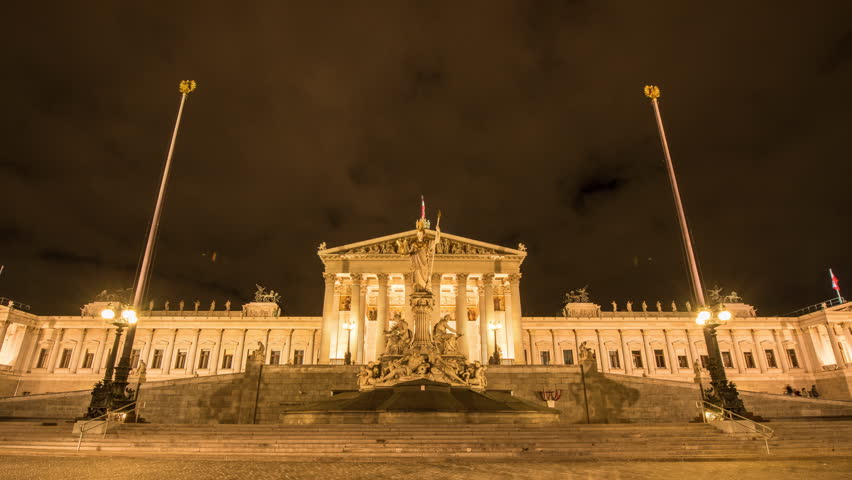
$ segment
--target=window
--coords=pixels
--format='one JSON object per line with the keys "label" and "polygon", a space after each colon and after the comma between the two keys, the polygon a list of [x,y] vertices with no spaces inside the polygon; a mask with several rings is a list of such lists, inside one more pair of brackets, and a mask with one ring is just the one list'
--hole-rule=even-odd
{"label": "window", "polygon": [[233,350],[225,350],[223,354],[221,368],[226,369],[231,369],[233,362]]}
{"label": "window", "polygon": [[200,353],[198,365],[198,369],[208,369],[209,367],[210,353],[210,349],[203,349]]}
{"label": "window", "polygon": [[294,351],[293,360],[293,364],[296,365],[302,365],[304,362],[304,350],[296,350]]}
{"label": "window", "polygon": [[60,362],[58,368],[69,368],[72,353],[72,349],[65,348],[62,352]]}
{"label": "window", "polygon": [[270,364],[273,365],[278,365],[280,362],[281,351],[277,350],[273,350],[270,354]]}
{"label": "window", "polygon": [[550,352],[549,350],[547,351],[542,351],[540,352],[541,364],[544,365],[549,365],[550,363]]}
{"label": "window", "polygon": [[709,356],[707,355],[700,355],[700,360],[702,368],[703,368],[707,369],[709,365]]}
{"label": "window", "polygon": [[176,355],[174,367],[176,369],[185,369],[187,356],[187,350],[183,349],[178,351]]}
{"label": "window", "polygon": [[746,368],[756,368],[755,363],[755,361],[752,352],[743,352],[744,360],[744,361]]}
{"label": "window", "polygon": [[130,360],[130,368],[135,370],[138,366],[140,357],[140,350],[138,349],[133,349],[131,353]]}
{"label": "window", "polygon": [[87,350],[84,356],[84,359],[82,364],[82,368],[87,369],[88,369],[92,368],[94,357],[94,353]]}
{"label": "window", "polygon": [[681,368],[689,368],[689,366],[688,359],[686,355],[678,355],[678,366]]}
{"label": "window", "polygon": [[155,349],[153,355],[152,363],[151,368],[156,369],[162,368],[163,354],[163,349]]}
{"label": "window", "polygon": [[788,358],[790,362],[791,368],[800,368],[795,349],[787,349],[787,352]]}
{"label": "window", "polygon": [[641,353],[642,352],[638,350],[635,350],[631,351],[633,362],[633,366],[636,368],[643,368],[643,363]]}
{"label": "window", "polygon": [[726,368],[732,368],[734,367],[732,359],[732,357],[729,351],[728,351],[721,352],[723,366]]}
{"label": "window", "polygon": [[574,361],[573,350],[569,349],[564,349],[562,350],[563,356],[563,364],[568,365],[573,365]]}
{"label": "window", "polygon": [[612,350],[614,351],[609,351],[609,355],[610,363],[611,368],[619,369],[621,368],[619,355],[617,350]]}
{"label": "window", "polygon": [[45,368],[48,359],[49,351],[48,349],[44,348],[43,347],[40,351],[37,362],[36,367],[37,368]]}
{"label": "window", "polygon": [[774,350],[770,349],[765,349],[765,354],[768,368],[778,368]]}
{"label": "window", "polygon": [[656,349],[654,351],[656,366],[658,368],[665,368],[666,366],[665,356],[663,350],[661,349]]}

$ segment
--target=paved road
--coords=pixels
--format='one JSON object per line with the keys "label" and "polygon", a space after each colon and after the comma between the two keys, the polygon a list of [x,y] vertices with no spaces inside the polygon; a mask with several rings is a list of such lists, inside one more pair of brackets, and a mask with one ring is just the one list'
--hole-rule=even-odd
{"label": "paved road", "polygon": [[472,460],[437,462],[343,462],[339,461],[293,462],[246,460],[214,460],[196,457],[155,459],[151,458],[118,458],[99,456],[74,457],[54,456],[16,456],[0,455],[0,478],[7,480],[30,479],[144,480],[265,479],[375,480],[380,479],[404,480],[445,479],[473,480],[534,479],[596,479],[619,480],[652,478],[656,479],[721,480],[730,478],[780,480],[801,479],[846,479],[852,477],[852,458],[832,458],[800,460],[683,462],[572,462],[516,460]]}

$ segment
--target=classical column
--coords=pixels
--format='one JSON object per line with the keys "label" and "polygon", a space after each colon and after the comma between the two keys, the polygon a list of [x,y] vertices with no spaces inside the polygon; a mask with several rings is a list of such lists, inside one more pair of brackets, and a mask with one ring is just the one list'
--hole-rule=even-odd
{"label": "classical column", "polygon": [[103,329],[103,339],[99,341],[94,356],[92,368],[92,373],[99,373],[100,371],[102,362],[101,362],[103,353],[105,349],[105,346],[109,336],[109,329]]}
{"label": "classical column", "polygon": [[314,354],[316,338],[317,329],[312,329],[311,339],[309,345],[308,358],[307,364],[313,364],[314,362],[315,354]]}
{"label": "classical column", "polygon": [[487,273],[482,276],[484,298],[483,296],[484,305],[480,307],[480,330],[483,362],[487,364],[489,358],[493,352],[494,348],[492,338],[489,334],[489,324],[493,322],[494,318],[493,289],[493,285],[494,273]]}
{"label": "classical column", "polygon": [[105,334],[103,344],[101,348],[101,352],[99,356],[98,365],[98,373],[100,372],[101,368],[105,368],[108,360],[109,350],[110,352],[111,347],[114,342],[116,329],[110,328],[105,328]]}
{"label": "classical column", "polygon": [[506,302],[511,304],[511,321],[507,320],[507,324],[511,323],[511,329],[509,325],[505,326],[511,334],[509,336],[513,341],[515,355],[514,359],[516,364],[523,364],[523,353],[522,318],[522,310],[519,284],[522,274],[518,273],[513,273],[508,275],[511,302]]}
{"label": "classical column", "polygon": [[666,329],[663,329],[664,338],[666,345],[667,352],[669,357],[669,365],[671,373],[674,374],[678,373],[678,367],[676,364],[677,358],[672,345]]}
{"label": "classical column", "polygon": [[623,353],[622,358],[624,365],[625,374],[632,374],[633,370],[632,361],[632,355],[627,344],[626,343],[621,329],[618,329],[619,336],[619,340]]}
{"label": "classical column", "polygon": [[647,361],[646,362],[646,369],[649,374],[656,374],[655,356],[654,356],[649,343],[645,334],[645,330],[641,328],[640,332],[641,332],[643,344]]}
{"label": "classical column", "polygon": [[533,334],[531,329],[528,329],[527,332],[530,348],[529,346],[530,358],[530,364],[535,364],[534,351],[534,345]]}
{"label": "classical column", "polygon": [[691,356],[690,361],[690,365],[693,366],[695,361],[699,361],[699,365],[701,365],[700,358],[699,360],[699,355],[695,347],[694,341],[692,340],[689,329],[685,329],[688,345],[688,350]]}
{"label": "classical column", "polygon": [[267,328],[264,343],[264,357],[263,364],[269,364],[269,360],[271,355],[271,349],[269,344],[269,340],[271,331],[272,330]]}
{"label": "classical column", "polygon": [[766,364],[765,354],[762,350],[756,336],[756,331],[753,329],[750,330],[755,351],[753,356],[755,356],[761,373],[766,373],[767,369]]}
{"label": "classical column", "polygon": [[835,363],[839,369],[845,369],[845,360],[838,344],[838,340],[836,334],[834,330],[834,324],[827,322],[824,325],[827,330],[833,353],[835,357]]}
{"label": "classical column", "polygon": [[807,351],[804,345],[802,335],[800,335],[799,328],[793,326],[791,329],[796,345],[795,351],[797,352],[799,356],[800,366],[805,372],[810,373],[815,371],[811,362],[810,356]]}
{"label": "classical column", "polygon": [[377,273],[378,285],[377,313],[376,330],[375,358],[378,359],[385,353],[386,343],[385,331],[389,329],[388,312],[388,288],[389,274],[385,273]]}
{"label": "classical column", "polygon": [[57,364],[60,360],[59,355],[61,348],[61,344],[63,340],[65,332],[65,328],[60,328],[58,338],[53,347],[53,352],[50,356],[50,362],[48,366],[48,373],[53,373]]}
{"label": "classical column", "polygon": [[434,302],[434,306],[431,319],[430,330],[441,318],[441,287],[442,273],[432,273],[431,280],[432,291]]}
{"label": "classical column", "polygon": [[549,329],[550,334],[551,338],[551,343],[552,347],[551,349],[553,353],[552,362],[554,365],[563,363],[564,359],[561,362],[557,356],[557,345],[555,333],[554,329]]}
{"label": "classical column", "polygon": [[145,360],[147,368],[151,368],[150,355],[153,349],[153,340],[155,335],[156,329],[151,329],[150,334],[148,340],[140,351],[140,360]]}
{"label": "classical column", "polygon": [[292,351],[292,344],[294,329],[290,329],[288,336],[284,358],[284,364],[291,364],[290,360],[290,356]]}
{"label": "classical column", "polygon": [[2,352],[2,350],[5,339],[10,322],[7,320],[3,320],[5,321],[0,322],[0,352]]}
{"label": "classical column", "polygon": [[172,338],[168,345],[164,354],[164,361],[163,374],[169,374],[172,366],[172,358],[175,350],[175,346],[176,338],[178,334],[178,329],[175,327]]}
{"label": "classical column", "polygon": [[323,311],[323,326],[321,334],[319,363],[327,364],[330,363],[332,338],[337,332],[338,328],[338,304],[335,303],[335,288],[336,274],[325,272],[323,275],[325,288],[324,292]]}
{"label": "classical column", "polygon": [[[574,364],[577,365],[580,363],[579,354],[579,348],[580,342],[579,344],[578,334],[576,329],[572,329],[574,340],[575,340],[573,352],[574,360]],[[532,365],[532,356],[530,362]]]}
{"label": "classical column", "polygon": [[598,329],[595,329],[596,338],[597,344],[597,353],[596,355],[599,360],[599,366],[603,373],[610,373],[610,368],[608,360],[608,355],[605,347],[601,339],[600,333]]}
{"label": "classical column", "polygon": [[233,366],[233,371],[238,372],[243,371],[243,357],[245,350],[245,345],[247,333],[247,329],[243,329],[242,339],[241,340],[238,353],[235,352],[235,356],[234,360],[237,364]]}
{"label": "classical column", "polygon": [[39,343],[39,338],[42,332],[40,328],[33,326],[27,326],[25,329],[24,338],[14,361],[13,370],[14,373],[30,373],[34,355]]}
{"label": "classical column", "polygon": [[816,348],[813,341],[813,336],[811,330],[812,327],[802,327],[801,331],[803,338],[803,343],[805,346],[806,355],[809,355],[813,367],[812,371],[817,372],[821,371],[824,365],[821,360],[816,351]]}
{"label": "classical column", "polygon": [[82,332],[81,339],[77,346],[76,350],[72,356],[71,362],[69,366],[69,373],[76,373],[80,359],[84,351],[87,334],[88,329],[84,328],[83,327]]}
{"label": "classical column", "polygon": [[467,301],[467,280],[469,275],[466,273],[458,273],[456,276],[456,296],[455,300],[456,310],[455,314],[456,320],[456,330],[460,336],[458,344],[459,352],[469,358],[471,350],[469,343],[470,337],[468,334]]}
{"label": "classical column", "polygon": [[190,374],[195,374],[197,367],[197,363],[196,356],[198,355],[201,330],[199,327],[196,331],[196,335],[194,340],[190,348],[190,352],[188,353],[187,360],[188,364],[185,370]]}
{"label": "classical column", "polygon": [[403,275],[404,281],[404,289],[405,287],[403,302],[405,319],[411,329],[415,324],[413,314],[409,299],[414,290],[413,281],[413,273],[410,272]]}
{"label": "classical column", "polygon": [[362,284],[361,284],[363,277],[361,273],[351,273],[351,298],[350,323],[355,322],[357,326],[356,329],[355,342],[353,354],[354,363],[363,364],[364,334],[365,324],[364,319],[364,315],[361,314]]}
{"label": "classical column", "polygon": [[729,329],[728,331],[731,339],[732,347],[734,351],[734,364],[741,375],[744,371],[743,364],[743,357],[741,352],[739,348],[739,342],[736,340],[733,329]]}
{"label": "classical column", "polygon": [[772,329],[773,337],[774,338],[776,355],[778,357],[778,361],[783,373],[788,372],[789,368],[785,350],[783,347],[783,345],[779,339],[779,337],[777,329]]}
{"label": "classical column", "polygon": [[220,333],[216,345],[214,352],[215,354],[211,360],[213,367],[207,366],[213,371],[210,373],[214,375],[218,373],[219,365],[219,361],[221,356],[223,337],[225,329],[220,329]]}

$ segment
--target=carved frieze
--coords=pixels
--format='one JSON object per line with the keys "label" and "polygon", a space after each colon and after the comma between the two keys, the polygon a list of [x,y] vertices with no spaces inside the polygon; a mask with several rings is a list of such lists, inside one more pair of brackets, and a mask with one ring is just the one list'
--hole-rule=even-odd
{"label": "carved frieze", "polygon": [[[341,255],[354,254],[381,255],[381,254],[392,255],[404,255],[408,253],[409,246],[416,237],[412,235],[411,237],[386,241],[363,246],[340,252]],[[436,254],[443,255],[493,255],[498,253],[495,249],[471,244],[447,238],[442,238],[435,247]]]}

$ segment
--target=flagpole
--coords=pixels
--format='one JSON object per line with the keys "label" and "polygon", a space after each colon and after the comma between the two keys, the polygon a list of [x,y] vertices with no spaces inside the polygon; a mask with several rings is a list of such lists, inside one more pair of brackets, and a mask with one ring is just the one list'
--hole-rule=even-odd
{"label": "flagpole", "polygon": [[431,257],[429,276],[429,280],[431,283],[432,272],[433,272],[437,243],[439,239],[440,230],[439,227],[441,215],[440,209],[438,212],[436,224],[436,231],[435,238],[432,245]]}
{"label": "flagpole", "polygon": [[835,277],[831,268],[830,269],[830,275],[832,282],[832,288],[836,290],[837,294],[838,300],[841,304],[845,302],[841,294],[839,286],[839,282],[836,277]]}
{"label": "flagpole", "polygon": [[[165,191],[170,171],[174,149],[185,103],[187,97],[196,87],[196,82],[192,80],[185,80],[180,82],[179,88],[181,99],[163,173],[153,216],[148,234],[146,246],[134,292],[133,309],[137,312],[141,311],[143,296],[145,292],[157,234],[163,207]],[[130,368],[130,358],[135,337],[136,323],[132,323],[128,328],[122,353],[115,375],[115,393],[123,396],[127,383],[127,379]]]}
{"label": "flagpole", "polygon": [[706,307],[704,292],[700,277],[689,231],[673,166],[657,100],[660,96],[660,89],[656,86],[645,86],[645,95],[651,100],[654,111],[666,162],[667,168],[682,234],[682,239],[686,253],[693,285],[695,299],[699,307]]}

